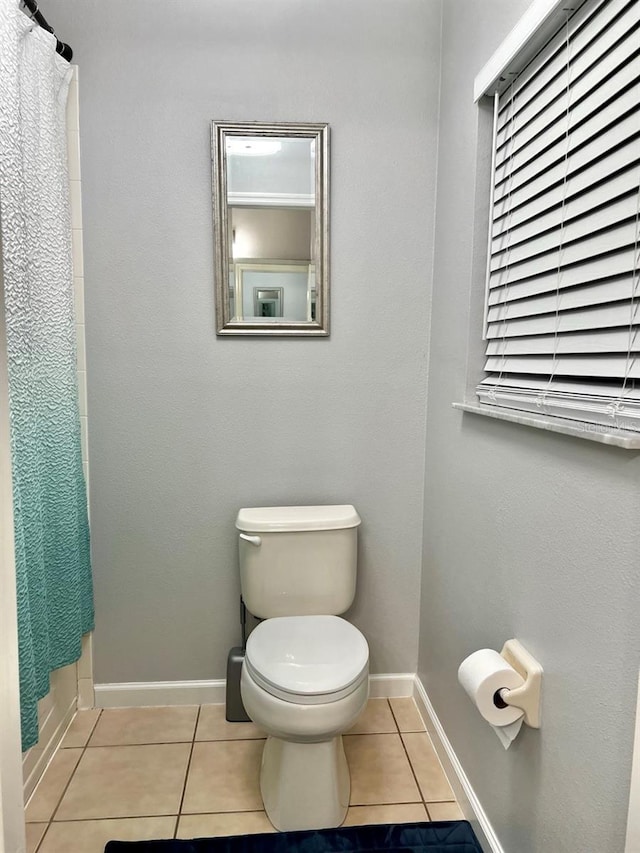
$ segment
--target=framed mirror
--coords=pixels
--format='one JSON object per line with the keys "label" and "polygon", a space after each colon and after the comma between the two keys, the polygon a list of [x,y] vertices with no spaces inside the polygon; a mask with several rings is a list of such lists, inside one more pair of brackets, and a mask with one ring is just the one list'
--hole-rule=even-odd
{"label": "framed mirror", "polygon": [[212,184],[215,258],[215,295],[217,335],[327,336],[329,332],[329,125],[322,123],[245,123],[212,121]]}

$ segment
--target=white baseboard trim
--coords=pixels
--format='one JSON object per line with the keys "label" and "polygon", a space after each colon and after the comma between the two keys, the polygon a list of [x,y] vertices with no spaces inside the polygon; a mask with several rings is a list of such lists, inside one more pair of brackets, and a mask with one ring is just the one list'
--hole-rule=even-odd
{"label": "white baseboard trim", "polygon": [[638,694],[635,727],[630,790],[625,853],[633,853],[640,850],[640,680],[638,686]]}
{"label": "white baseboard trim", "polygon": [[465,817],[471,824],[484,850],[491,853],[504,853],[504,850],[453,748],[419,677],[416,675],[414,681],[414,698],[433,742],[434,746]]}
{"label": "white baseboard trim", "polygon": [[23,790],[25,804],[33,792],[43,773],[61,741],[76,712],[77,706],[77,699],[75,697],[57,724],[55,724],[55,711],[51,712],[41,729],[38,744],[28,750],[23,757]]}
{"label": "white baseboard trim", "polygon": [[161,706],[169,706],[199,704],[221,704],[225,703],[226,685],[225,678],[216,680],[207,680],[98,684],[94,685],[96,708]]}
{"label": "white baseboard trim", "polygon": [[[224,704],[226,696],[226,679],[215,680],[160,682],[140,682],[128,683],[94,684],[96,708],[139,707],[159,705],[169,706],[195,704]],[[370,696],[392,698],[413,696],[415,674],[409,673],[400,674],[376,674],[370,676]]]}
{"label": "white baseboard trim", "polygon": [[413,673],[400,673],[398,674],[374,674],[369,676],[369,689],[370,697],[375,698],[393,698],[412,697],[413,695],[415,676]]}

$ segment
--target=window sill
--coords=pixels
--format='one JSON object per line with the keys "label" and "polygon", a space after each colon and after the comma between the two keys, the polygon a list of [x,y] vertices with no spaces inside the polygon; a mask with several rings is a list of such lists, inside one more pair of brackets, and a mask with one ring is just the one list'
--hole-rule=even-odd
{"label": "window sill", "polygon": [[628,430],[613,429],[603,425],[546,416],[494,406],[487,406],[475,403],[452,403],[454,408],[467,412],[545,430],[618,447],[629,450],[640,450],[640,433],[632,433]]}

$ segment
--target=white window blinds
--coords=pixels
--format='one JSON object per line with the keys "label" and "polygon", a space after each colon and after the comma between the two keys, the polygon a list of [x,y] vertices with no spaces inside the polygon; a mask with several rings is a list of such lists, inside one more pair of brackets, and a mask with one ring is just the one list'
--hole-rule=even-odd
{"label": "white window blinds", "polygon": [[496,98],[493,191],[486,308],[486,376],[476,390],[481,403],[563,417],[640,432],[640,0],[591,0],[569,17],[562,28],[528,66]]}

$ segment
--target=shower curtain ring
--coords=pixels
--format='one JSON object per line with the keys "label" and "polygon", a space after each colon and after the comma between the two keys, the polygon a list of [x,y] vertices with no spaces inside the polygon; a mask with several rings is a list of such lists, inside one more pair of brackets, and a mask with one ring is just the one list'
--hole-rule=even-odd
{"label": "shower curtain ring", "polygon": [[38,2],[35,2],[35,7],[30,16],[29,16],[32,21],[34,20],[35,16],[38,12]]}

